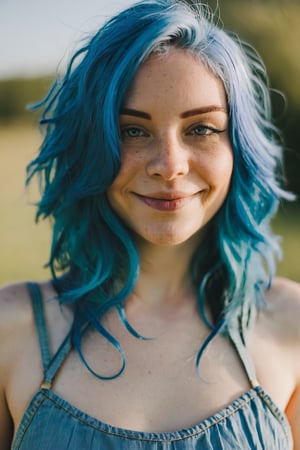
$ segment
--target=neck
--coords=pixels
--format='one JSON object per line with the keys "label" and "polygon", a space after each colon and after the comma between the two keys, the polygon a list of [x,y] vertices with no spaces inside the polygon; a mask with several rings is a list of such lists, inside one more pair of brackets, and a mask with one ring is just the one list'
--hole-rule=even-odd
{"label": "neck", "polygon": [[195,242],[190,242],[172,246],[158,246],[143,242],[137,244],[140,256],[140,273],[134,293],[141,300],[152,308],[159,308],[163,306],[178,306],[179,303],[186,301],[186,296],[191,294],[193,290],[190,275],[190,266],[191,260],[195,247]]}

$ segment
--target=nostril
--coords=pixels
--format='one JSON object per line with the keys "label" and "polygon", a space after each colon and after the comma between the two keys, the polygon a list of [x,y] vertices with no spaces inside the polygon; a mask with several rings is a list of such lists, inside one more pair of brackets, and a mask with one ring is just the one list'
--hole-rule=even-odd
{"label": "nostril", "polygon": [[166,180],[172,180],[178,177],[182,177],[186,175],[189,171],[189,157],[186,152],[181,149],[180,145],[174,144],[171,147],[170,143],[166,143],[157,147],[157,150],[152,156],[147,163],[146,168],[148,175],[156,178],[158,177],[162,178]]}
{"label": "nostril", "polygon": [[147,166],[147,171],[149,176],[156,177],[160,177],[166,179],[172,179],[186,175],[189,171],[189,165],[188,161],[172,160],[174,161],[151,161]]}

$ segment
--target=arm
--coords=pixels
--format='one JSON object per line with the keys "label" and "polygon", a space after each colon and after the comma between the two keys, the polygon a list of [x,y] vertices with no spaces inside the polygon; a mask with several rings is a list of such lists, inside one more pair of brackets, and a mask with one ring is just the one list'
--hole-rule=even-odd
{"label": "arm", "polygon": [[293,435],[294,443],[293,450],[300,450],[300,325],[300,284],[287,280],[283,279],[278,282],[282,283],[283,293],[282,297],[284,306],[286,310],[286,320],[283,325],[290,334],[290,346],[292,349],[292,359],[294,363],[295,385],[295,389],[286,408],[286,414],[290,423]]}
{"label": "arm", "polygon": [[11,447],[12,440],[13,434],[13,425],[11,416],[9,411],[8,408],[5,396],[5,394],[2,389],[0,397],[0,418],[1,416],[0,425],[0,435],[1,449],[4,450],[9,450]]}
{"label": "arm", "polygon": [[300,387],[298,387],[294,392],[292,397],[288,405],[286,410],[286,414],[291,425],[292,430],[293,434],[294,444],[294,450],[300,450]]}
{"label": "arm", "polygon": [[7,358],[6,359],[7,351],[6,346],[8,343],[8,335],[6,334],[7,330],[5,324],[7,307],[5,296],[1,295],[0,304],[0,373],[0,436],[1,450],[9,450],[11,447],[13,432],[13,422],[9,410],[7,402],[5,388],[7,384],[8,377],[8,373]]}
{"label": "arm", "polygon": [[12,368],[20,349],[15,347],[15,342],[20,340],[20,329],[22,329],[22,320],[24,317],[24,311],[19,307],[20,303],[18,299],[22,299],[22,290],[21,285],[13,285],[1,289],[0,292],[0,450],[10,450],[13,438],[14,428],[12,415],[9,406],[9,395],[8,391]]}
{"label": "arm", "polygon": [[[293,450],[300,450],[300,325],[300,284],[284,278],[275,278],[271,287],[266,293],[267,307],[260,316],[260,329],[259,333],[262,338],[255,342],[259,344],[259,350],[254,349],[252,354],[259,354],[258,362],[258,366],[261,370],[260,377],[264,377],[263,382],[269,392],[281,409],[285,411],[291,428],[294,440],[294,445]],[[266,352],[270,352],[271,360],[265,359]]]}
{"label": "arm", "polygon": [[294,284],[293,288],[293,292],[296,312],[295,317],[296,318],[295,323],[296,330],[295,337],[296,345],[295,349],[296,349],[295,353],[296,373],[297,385],[286,411],[291,425],[294,441],[294,450],[300,450],[300,325],[300,284]]}

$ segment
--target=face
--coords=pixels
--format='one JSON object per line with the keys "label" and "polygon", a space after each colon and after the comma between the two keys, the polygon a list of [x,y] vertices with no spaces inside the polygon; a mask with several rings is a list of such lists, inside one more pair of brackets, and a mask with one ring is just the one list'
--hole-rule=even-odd
{"label": "face", "polygon": [[120,130],[122,141],[122,155],[120,171],[108,191],[108,199],[113,209],[132,231],[137,239],[158,245],[175,245],[184,243],[192,239],[200,239],[206,225],[220,208],[228,192],[233,166],[233,157],[228,135],[228,121],[226,95],[221,80],[216,77],[192,53],[179,49],[173,49],[165,55],[153,55],[140,67],[126,96],[120,115]]}

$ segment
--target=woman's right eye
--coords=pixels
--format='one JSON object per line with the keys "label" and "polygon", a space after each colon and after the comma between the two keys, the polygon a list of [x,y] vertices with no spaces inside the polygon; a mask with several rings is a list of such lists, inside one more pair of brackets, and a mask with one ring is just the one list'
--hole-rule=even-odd
{"label": "woman's right eye", "polygon": [[146,133],[140,128],[132,126],[128,127],[121,128],[121,134],[122,138],[134,138],[145,137],[146,135]]}

